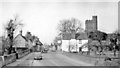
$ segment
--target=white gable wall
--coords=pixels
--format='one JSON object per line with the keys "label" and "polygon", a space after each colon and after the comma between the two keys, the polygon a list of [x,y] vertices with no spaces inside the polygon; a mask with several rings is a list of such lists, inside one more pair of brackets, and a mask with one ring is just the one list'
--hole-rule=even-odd
{"label": "white gable wall", "polygon": [[62,40],[62,42],[61,47],[62,51],[67,51],[68,53],[69,49],[69,45],[70,41],[68,40]]}

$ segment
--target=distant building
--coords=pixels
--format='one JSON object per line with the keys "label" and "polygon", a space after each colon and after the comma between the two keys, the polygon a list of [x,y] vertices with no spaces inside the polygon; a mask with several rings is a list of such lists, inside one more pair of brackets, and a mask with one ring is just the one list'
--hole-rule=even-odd
{"label": "distant building", "polygon": [[97,24],[97,16],[92,16],[92,20],[86,20],[85,23],[85,27],[86,25],[85,30],[87,32],[96,31],[98,29]]}

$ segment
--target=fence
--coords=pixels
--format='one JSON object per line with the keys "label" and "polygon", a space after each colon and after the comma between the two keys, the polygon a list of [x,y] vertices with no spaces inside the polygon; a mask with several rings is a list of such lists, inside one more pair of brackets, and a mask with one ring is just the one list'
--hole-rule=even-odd
{"label": "fence", "polygon": [[16,53],[4,56],[4,61],[3,65],[6,65],[15,61],[16,59],[16,55],[15,54]]}
{"label": "fence", "polygon": [[15,61],[16,59],[15,53],[13,54],[8,55],[0,56],[0,67],[4,66]]}

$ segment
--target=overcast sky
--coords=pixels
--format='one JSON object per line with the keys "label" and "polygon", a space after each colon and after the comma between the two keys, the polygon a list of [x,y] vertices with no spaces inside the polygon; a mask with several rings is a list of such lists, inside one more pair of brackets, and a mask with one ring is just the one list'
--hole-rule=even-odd
{"label": "overcast sky", "polygon": [[[26,25],[22,28],[23,32],[23,34],[24,36],[26,32],[29,31],[33,34],[38,36],[42,42],[51,43],[56,35],[57,35],[57,31],[56,29],[58,24],[60,20],[67,19],[69,19],[73,17],[78,19],[82,21],[83,27],[85,27],[84,24],[85,24],[85,20],[90,19],[91,19],[93,15],[97,15],[98,17],[98,29],[107,33],[110,33],[114,31],[118,28],[118,3],[116,2],[108,2],[108,0],[101,2],[97,1],[99,2],[87,2],[89,1],[81,2],[76,2],[76,0],[71,2],[67,0],[68,1],[63,1],[63,0],[60,2],[51,1],[53,2],[47,1],[43,2],[43,0],[36,2],[38,1],[32,2],[27,0],[27,1],[16,2],[12,1],[11,2],[6,0],[4,1],[6,2],[0,2],[0,36],[2,35],[3,29],[3,24],[4,24],[12,18],[17,14],[18,14],[20,19],[24,21],[21,22]],[[80,0],[82,1],[84,0]]]}

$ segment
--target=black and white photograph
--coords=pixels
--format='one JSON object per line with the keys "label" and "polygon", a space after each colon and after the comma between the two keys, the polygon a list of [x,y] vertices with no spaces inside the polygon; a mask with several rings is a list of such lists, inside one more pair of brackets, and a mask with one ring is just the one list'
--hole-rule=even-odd
{"label": "black and white photograph", "polygon": [[119,20],[120,3],[119,0],[0,0],[0,68],[17,68],[36,67],[40,68],[44,67],[47,68],[55,66],[59,68],[63,68],[66,66],[74,67],[74,66],[79,68],[82,67],[88,67],[86,68],[93,67],[113,67],[117,68],[120,64],[120,29],[118,24]]}

